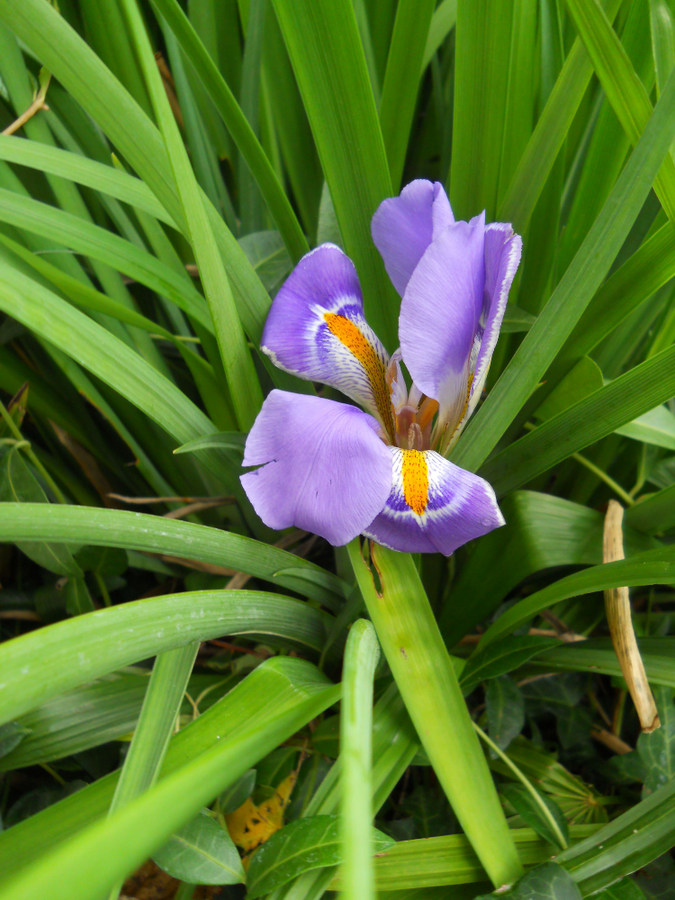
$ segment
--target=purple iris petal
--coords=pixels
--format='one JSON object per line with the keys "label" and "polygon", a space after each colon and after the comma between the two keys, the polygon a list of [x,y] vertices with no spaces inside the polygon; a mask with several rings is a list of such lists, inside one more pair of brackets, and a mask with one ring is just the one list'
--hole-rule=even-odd
{"label": "purple iris petal", "polygon": [[508,294],[520,260],[522,245],[521,237],[515,234],[510,224],[500,223],[490,223],[485,230],[485,275],[484,304],[478,331],[480,342],[480,347],[475,364],[475,373],[471,388],[471,400],[467,413],[469,416],[479,398],[499,334],[508,298]]}
{"label": "purple iris petal", "polygon": [[241,476],[243,486],[255,510],[266,525],[277,530],[294,526],[319,534],[335,545],[344,544],[362,532],[382,508],[391,489],[391,459],[389,450],[378,436],[378,426],[374,419],[355,407],[321,398],[273,390],[266,399],[247,439],[243,465],[261,467]]}
{"label": "purple iris petal", "polygon": [[305,379],[322,382],[335,387],[379,416],[387,427],[389,411],[385,374],[388,356],[382,345],[364,318],[362,295],[355,267],[349,258],[336,245],[324,244],[304,256],[275,297],[263,331],[262,350],[281,368]]}
{"label": "purple iris petal", "polygon": [[398,197],[388,199],[382,202],[373,216],[371,227],[372,237],[384,261],[387,272],[398,293],[402,296],[412,274],[427,248],[440,232],[455,221],[445,190],[439,182],[432,183],[426,180],[415,180],[406,186]]}
{"label": "purple iris petal", "polygon": [[390,447],[393,471],[392,490],[381,512],[364,531],[365,535],[392,549],[404,552],[440,552],[448,556],[463,544],[504,524],[493,490],[485,480],[451,463],[434,451],[419,453],[406,473],[406,454],[417,453]]}
{"label": "purple iris petal", "polygon": [[484,214],[468,222],[457,222],[440,233],[429,246],[410,279],[402,300],[399,324],[399,336],[404,361],[417,387],[427,395],[439,401],[441,418],[458,419],[466,403],[469,369],[475,337],[483,309],[484,271]]}

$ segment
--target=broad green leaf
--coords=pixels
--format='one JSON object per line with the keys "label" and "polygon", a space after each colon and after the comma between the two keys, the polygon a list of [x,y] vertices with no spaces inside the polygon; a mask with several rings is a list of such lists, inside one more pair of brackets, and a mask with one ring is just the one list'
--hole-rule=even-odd
{"label": "broad green leaf", "polygon": [[510,38],[515,6],[513,0],[458,0],[455,33],[455,59],[452,152],[449,192],[455,214],[460,219],[467,219],[485,209],[488,221],[494,220],[497,204],[501,159],[500,150],[504,136],[510,57]]}
{"label": "broad green leaf", "polygon": [[84,577],[69,577],[63,589],[63,593],[66,611],[71,615],[79,615],[88,612],[93,611],[95,607]]}
{"label": "broad green leaf", "polygon": [[646,896],[637,884],[630,878],[624,878],[594,896],[599,900],[646,900]]}
{"label": "broad green leaf", "polygon": [[660,406],[639,417],[632,422],[616,430],[617,433],[641,442],[675,450],[675,415],[665,406]]}
{"label": "broad green leaf", "polygon": [[25,730],[26,737],[13,751],[0,761],[0,769],[6,770],[20,768],[68,756],[108,741],[118,739],[134,729],[148,681],[147,676],[139,673],[118,672],[55,697],[17,719],[16,724]]}
{"label": "broad green leaf", "polygon": [[481,681],[496,677],[512,671],[539,654],[559,644],[555,638],[524,635],[522,636],[510,636],[502,641],[490,643],[476,650],[469,659],[461,674],[460,683],[464,692],[469,693]]}
{"label": "broad green leaf", "polygon": [[670,529],[675,525],[675,485],[671,485],[656,493],[646,497],[634,506],[628,509],[626,513],[626,523],[635,528],[648,533],[656,533]]}
{"label": "broad green leaf", "polygon": [[0,135],[0,159],[33,168],[66,178],[127,203],[170,225],[175,226],[171,218],[143,181],[113,166],[104,164],[72,152],[15,136]]}
{"label": "broad green leaf", "polygon": [[[566,848],[569,835],[567,823],[557,804],[544,794],[537,792],[539,802],[535,801],[530,792],[524,785],[509,783],[501,786],[500,793],[511,805],[527,826],[532,827],[541,837],[562,849]],[[553,829],[549,820],[543,813],[541,805],[545,806],[548,813],[557,826],[557,830]],[[563,840],[561,844],[561,835]]]}
{"label": "broad green leaf", "polygon": [[341,848],[345,900],[375,900],[374,879],[372,868],[372,857],[375,850],[371,835],[373,818],[371,773],[372,761],[372,733],[373,679],[380,656],[380,649],[373,625],[367,619],[358,619],[351,627],[347,639],[343,661],[340,737],[341,788],[342,794],[338,832]]}
{"label": "broad green leaf", "polygon": [[[633,145],[637,144],[644,131],[652,111],[648,93],[631,64],[630,60],[597,0],[567,0],[567,6],[580,36],[593,62],[594,68],[610,103]],[[668,153],[655,179],[654,188],[669,219],[675,222],[675,162]]]}
{"label": "broad green leaf", "polygon": [[114,547],[197,560],[242,571],[319,600],[330,609],[338,609],[343,595],[343,584],[336,576],[314,564],[279,548],[230,532],[194,523],[129,511],[83,507],[8,503],[0,505],[0,541],[28,540],[33,541],[57,537],[69,544]]}
{"label": "broad green leaf", "polygon": [[165,871],[173,877],[190,884],[234,884],[244,882],[246,878],[239,854],[226,829],[220,826],[206,810],[202,810],[197,817],[173,834],[167,843],[153,854],[153,860]]}
{"label": "broad green leaf", "polygon": [[483,466],[480,472],[495,488],[498,494],[522,485],[538,474],[609,434],[670,398],[675,391],[675,345],[633,368],[610,383],[581,399],[499,453]]}
{"label": "broad green leaf", "polygon": [[[499,894],[512,900],[581,900],[582,896],[573,878],[557,863],[547,862],[531,870],[509,890]],[[478,896],[475,900],[487,900],[496,896],[495,894]]]}
{"label": "broad green leaf", "polygon": [[153,0],[154,9],[164,20],[173,33],[185,55],[192,65],[246,162],[264,198],[291,255],[296,261],[307,251],[308,247],[292,207],[283,190],[280,182],[254,131],[225,80],[192,25],[175,0]]}
{"label": "broad green leaf", "polygon": [[419,80],[412,75],[416,72],[422,73],[422,61],[436,0],[402,0],[398,3],[393,33],[391,39],[379,110],[380,123],[393,186],[397,187],[401,179],[419,85]]}
{"label": "broad green leaf", "polygon": [[[532,661],[531,665],[534,671],[603,673],[618,678],[622,678],[621,670],[610,640],[606,638],[595,638],[589,640],[566,644],[542,654],[541,658]],[[675,688],[675,664],[673,660],[673,645],[671,640],[655,638],[642,638],[640,642],[641,652],[650,683]]]}
{"label": "broad green leaf", "polygon": [[494,883],[500,883],[519,876],[521,868],[482,752],[461,692],[454,666],[442,638],[412,557],[371,544],[372,563],[378,573],[379,587],[375,587],[373,574],[362,557],[358,542],[354,541],[349,546],[351,564],[383,651],[424,748],[459,821]]}
{"label": "broad green leaf", "polygon": [[590,357],[582,357],[572,370],[568,372],[556,387],[546,398],[536,411],[537,418],[545,421],[564,411],[596,390],[602,388],[604,384],[601,369]]}
{"label": "broad green leaf", "polygon": [[83,220],[64,211],[32,199],[18,196],[9,191],[0,189],[0,219],[32,232],[51,237],[61,245],[99,260],[172,300],[179,307],[203,327],[210,331],[213,327],[204,299],[189,281],[181,277],[145,251],[106,229]]}
{"label": "broad green leaf", "polygon": [[[320,650],[325,633],[327,615],[300,602],[268,593],[242,590],[190,592],[131,602],[53,624],[5,643],[0,664],[0,682],[6,689],[0,702],[0,721],[8,721],[62,692],[126,665],[197,640],[205,640],[225,634],[264,634],[270,639],[276,636]],[[111,641],[111,634],[121,636]]]}
{"label": "broad green leaf", "polygon": [[[328,683],[325,677],[306,661],[285,657],[265,661],[224,697],[172,738],[164,760],[161,778],[175,772],[211,748],[226,735],[235,739],[246,729],[257,729],[261,735],[278,715],[283,714],[298,703],[313,697],[321,699]],[[83,790],[0,835],[0,864],[6,878],[24,867],[28,869],[52,848],[94,822],[106,818],[119,773],[114,772],[87,786]],[[328,706],[339,698],[339,688],[329,686]],[[270,751],[263,751],[259,756],[249,758],[254,764]]]}
{"label": "broad green leaf", "polygon": [[[453,885],[485,881],[485,874],[464,834],[454,834],[445,836],[398,842],[394,847],[375,858],[376,879],[378,891],[401,891],[407,889],[418,888],[422,885]],[[523,866],[530,866],[545,862],[551,857],[552,847],[530,828],[518,828],[511,831]],[[597,825],[581,825],[570,828],[571,841],[578,841],[599,831]]]}
{"label": "broad green leaf", "polygon": [[646,767],[646,776],[644,782],[644,792],[646,796],[652,793],[675,778],[675,694],[672,688],[660,686],[654,689],[654,693],[660,718],[661,726],[651,733],[641,733],[638,739],[637,749]]}
{"label": "broad green leaf", "polygon": [[[477,468],[485,459],[535,388],[567,338],[602,281],[620,249],[648,193],[657,170],[675,135],[675,77],[672,75],[638,144],[586,239],[540,315],[522,342],[483,405],[465,431],[453,456],[454,462],[470,469]],[[662,401],[658,398],[649,408]],[[642,408],[632,418],[646,410]]]}
{"label": "broad green leaf", "polygon": [[503,634],[508,633],[560,600],[611,587],[630,586],[641,584],[664,584],[675,583],[675,553],[666,547],[633,555],[625,560],[592,567],[584,571],[572,574],[536,592],[525,599],[519,601],[495,621],[486,631],[482,639],[483,646]]}
{"label": "broad green leaf", "polygon": [[525,705],[522,692],[516,683],[507,676],[501,676],[488,680],[485,696],[489,736],[500,749],[506,749],[514,738],[522,732],[525,722]]}
{"label": "broad green leaf", "polygon": [[343,237],[345,250],[353,260],[359,273],[369,322],[386,346],[393,350],[396,345],[396,323],[394,294],[370,235],[370,220],[379,203],[393,192],[373,95],[351,0],[274,0],[274,7],[298,83]]}
{"label": "broad green leaf", "polygon": [[84,900],[96,900],[138,866],[223,789],[242,775],[250,762],[254,762],[303,727],[336,699],[333,685],[325,685],[314,693],[296,691],[295,696],[265,722],[252,724],[250,718],[237,735],[228,734],[215,736],[208,748],[159,781],[153,788],[105,820],[89,824],[71,840],[60,844],[42,856],[39,866],[25,866],[3,885],[9,895],[17,898],[38,896],[47,900],[59,900],[63,885],[67,880],[70,892]]}
{"label": "broad green leaf", "polygon": [[[499,208],[498,219],[512,222],[517,231],[524,230],[529,222],[538,200],[571,127],[593,73],[593,67],[581,40],[577,39],[573,44],[526,147]],[[613,18],[621,5],[620,0],[608,0],[604,4],[608,17]]]}
{"label": "broad green leaf", "polygon": [[[258,848],[249,865],[247,879],[247,893],[252,899],[263,895],[284,884],[305,871],[340,864],[342,856],[339,832],[339,820],[334,816],[313,816],[298,819],[286,825]],[[373,831],[373,848],[376,853],[384,852],[393,845],[394,841],[380,832]]]}

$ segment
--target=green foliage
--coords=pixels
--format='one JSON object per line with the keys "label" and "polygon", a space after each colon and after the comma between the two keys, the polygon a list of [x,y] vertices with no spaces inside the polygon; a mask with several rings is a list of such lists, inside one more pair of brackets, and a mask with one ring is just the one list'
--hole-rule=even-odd
{"label": "green foliage", "polygon": [[[379,896],[392,900],[474,900],[508,881],[513,900],[671,900],[673,876],[675,743],[673,624],[675,535],[675,237],[675,7],[672,0],[253,0],[0,0],[0,152],[0,613],[0,869],[6,898],[118,897],[123,880],[150,856],[181,882],[178,897],[207,882],[274,900],[316,900],[335,890],[348,900]],[[316,390],[273,367],[258,347],[271,299],[307,248],[333,240],[355,260],[370,322],[390,350],[396,349],[399,302],[371,239],[370,220],[379,202],[420,176],[444,183],[459,219],[477,214],[512,223],[525,244],[483,401],[453,451],[453,461],[484,475],[496,489],[507,525],[444,559],[410,557],[354,544],[346,551],[294,530],[278,535],[259,522],[238,482],[246,434],[270,389]],[[630,587],[635,630],[662,727],[642,735],[606,626],[602,591]],[[249,799],[267,801],[290,774],[297,774],[282,828],[257,849],[246,873],[223,819]],[[604,563],[602,533],[606,503],[617,496],[625,507],[623,560]]]}

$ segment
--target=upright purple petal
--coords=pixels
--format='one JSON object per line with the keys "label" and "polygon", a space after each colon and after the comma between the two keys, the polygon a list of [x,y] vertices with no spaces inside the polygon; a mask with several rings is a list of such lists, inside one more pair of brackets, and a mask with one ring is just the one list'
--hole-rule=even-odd
{"label": "upright purple petal", "polygon": [[477,403],[484,385],[490,363],[498,338],[508,299],[508,295],[520,261],[522,246],[522,238],[514,233],[510,224],[502,223],[492,223],[485,228],[485,281],[483,309],[479,323],[477,337],[480,343],[476,359],[467,419]]}
{"label": "upright purple petal", "polygon": [[428,396],[439,401],[439,418],[453,427],[463,413],[468,397],[469,370],[476,333],[482,312],[485,274],[484,261],[484,214],[468,222],[457,222],[440,233],[429,246],[410,279],[402,300],[399,328],[399,337],[404,361],[416,386]]}
{"label": "upright purple petal", "polygon": [[389,356],[364,318],[361,290],[354,265],[341,249],[331,244],[324,244],[303,257],[275,297],[263,332],[262,349],[278,367],[307,380],[319,381],[337,388],[378,416],[387,429],[391,430],[391,410],[385,374]]}
{"label": "upright purple petal", "polygon": [[365,535],[392,549],[405,552],[440,552],[447,556],[451,555],[459,546],[504,524],[493,490],[485,480],[454,465],[434,451],[403,450],[391,447],[393,474],[393,486],[382,511],[364,531]]}
{"label": "upright purple petal", "polygon": [[388,199],[382,202],[373,216],[371,227],[372,237],[383,259],[388,274],[398,293],[402,296],[413,272],[429,245],[440,232],[455,221],[448,199],[442,184],[419,179],[412,182],[406,186],[398,197]]}
{"label": "upright purple petal", "polygon": [[374,419],[356,407],[321,398],[274,390],[266,399],[247,439],[243,465],[261,467],[241,476],[241,482],[255,510],[266,525],[277,530],[294,526],[319,534],[335,545],[344,544],[362,532],[382,508],[391,488],[391,461],[389,450],[377,435],[378,426]]}

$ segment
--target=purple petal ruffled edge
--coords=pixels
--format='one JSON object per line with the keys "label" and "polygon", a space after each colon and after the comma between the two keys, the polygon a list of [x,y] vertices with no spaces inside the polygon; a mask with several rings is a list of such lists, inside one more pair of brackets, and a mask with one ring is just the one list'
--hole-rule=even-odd
{"label": "purple petal ruffled edge", "polygon": [[391,489],[391,458],[388,449],[378,436],[378,424],[372,417],[355,407],[326,399],[277,390],[273,390],[266,399],[247,439],[243,466],[261,466],[241,476],[241,482],[255,510],[265,524],[274,529],[282,529],[293,526],[321,535],[334,545],[344,544],[362,532],[382,508]]}
{"label": "purple petal ruffled edge", "polygon": [[433,451],[424,453],[428,470],[428,501],[422,515],[417,513],[407,504],[402,474],[402,462],[405,451],[390,446],[393,472],[391,492],[381,512],[363,532],[366,536],[394,550],[405,552],[440,552],[448,557],[460,546],[505,524],[492,487],[484,479],[455,465]]}
{"label": "purple petal ruffled edge", "polygon": [[480,346],[475,364],[473,381],[471,387],[471,396],[467,417],[476,405],[485,382],[490,363],[499,335],[508,299],[509,292],[520,261],[522,249],[522,238],[514,232],[511,225],[506,223],[490,223],[485,230],[485,299],[483,313],[479,324]]}

